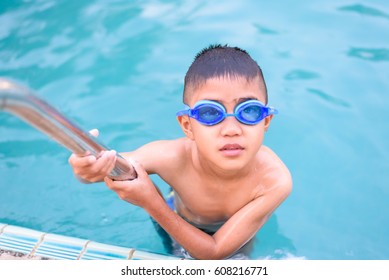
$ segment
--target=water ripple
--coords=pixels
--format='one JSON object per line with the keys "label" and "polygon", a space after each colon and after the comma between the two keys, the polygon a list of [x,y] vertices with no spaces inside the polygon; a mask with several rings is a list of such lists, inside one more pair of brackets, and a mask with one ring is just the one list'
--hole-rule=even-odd
{"label": "water ripple", "polygon": [[296,69],[287,73],[284,77],[285,80],[307,80],[320,78],[320,76],[318,73],[310,71],[308,71],[300,69]]}
{"label": "water ripple", "polygon": [[338,8],[338,10],[342,11],[351,12],[357,13],[365,16],[369,16],[380,17],[384,18],[389,19],[389,14],[382,11],[376,8],[375,8],[360,4],[355,4],[353,5],[349,5]]}
{"label": "water ripple", "polygon": [[279,32],[273,29],[268,28],[258,24],[254,24],[254,26],[259,32],[259,33],[267,35],[275,35],[279,34]]}
{"label": "water ripple", "polygon": [[332,104],[344,107],[351,107],[351,105],[347,102],[341,99],[330,95],[320,90],[311,88],[307,88],[307,91],[315,95]]}
{"label": "water ripple", "polygon": [[353,48],[350,48],[347,54],[348,56],[353,57],[354,57],[366,60],[375,61],[389,61],[389,49],[383,48],[357,48],[351,47]]}

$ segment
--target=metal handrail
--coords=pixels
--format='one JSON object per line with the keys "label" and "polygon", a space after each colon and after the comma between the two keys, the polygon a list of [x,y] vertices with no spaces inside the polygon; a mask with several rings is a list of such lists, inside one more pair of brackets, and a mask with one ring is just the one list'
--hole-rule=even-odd
{"label": "metal handrail", "polygon": [[[101,143],[88,132],[84,131],[58,111],[50,105],[35,95],[32,91],[12,80],[0,77],[0,109],[12,113],[50,137],[63,146],[75,154],[83,154],[89,152],[97,157],[101,151],[110,150],[106,146]],[[109,177],[115,180],[130,180],[138,177],[132,165],[127,162],[123,157],[118,154],[115,166],[109,175]]]}

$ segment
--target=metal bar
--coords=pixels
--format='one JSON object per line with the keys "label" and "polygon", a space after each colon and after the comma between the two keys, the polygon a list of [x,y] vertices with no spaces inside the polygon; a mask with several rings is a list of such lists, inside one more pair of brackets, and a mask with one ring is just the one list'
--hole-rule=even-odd
{"label": "metal bar", "polygon": [[[75,154],[85,154],[87,151],[96,156],[102,151],[109,150],[109,148],[102,144],[88,132],[84,131],[58,111],[50,105],[38,97],[30,90],[14,81],[0,77],[0,109],[12,113],[50,137],[63,146]],[[135,170],[123,157],[117,154],[116,164],[109,177],[115,180],[130,180],[137,177]]]}

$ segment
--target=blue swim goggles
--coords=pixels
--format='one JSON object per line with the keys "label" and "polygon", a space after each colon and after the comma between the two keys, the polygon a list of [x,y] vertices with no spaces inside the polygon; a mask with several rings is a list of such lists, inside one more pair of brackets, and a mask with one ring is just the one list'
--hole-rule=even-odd
{"label": "blue swim goggles", "polygon": [[201,100],[195,104],[193,108],[191,108],[187,105],[185,105],[185,109],[177,112],[175,116],[180,116],[187,115],[192,118],[196,119],[201,124],[209,126],[215,125],[223,121],[227,116],[233,116],[240,122],[247,125],[254,125],[258,123],[266,117],[272,114],[277,114],[278,112],[275,108],[269,107],[257,100],[249,100],[241,103],[236,106],[233,114],[228,114],[224,106],[218,102],[206,100]]}

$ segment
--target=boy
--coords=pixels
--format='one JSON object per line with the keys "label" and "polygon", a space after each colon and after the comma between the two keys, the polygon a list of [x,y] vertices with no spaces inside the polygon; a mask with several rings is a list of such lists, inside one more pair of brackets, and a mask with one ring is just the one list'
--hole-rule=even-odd
{"label": "boy", "polygon": [[[82,179],[91,182],[104,181],[109,188],[117,193],[120,198],[128,202],[141,207],[179,244],[195,259],[224,259],[232,256],[251,240],[273,212],[286,198],[292,190],[292,180],[289,171],[279,158],[269,148],[262,145],[264,135],[276,110],[267,106],[267,92],[261,69],[248,53],[242,49],[218,45],[212,45],[199,53],[190,67],[185,77],[183,100],[186,105],[184,110],[177,113],[177,119],[186,137],[174,140],[152,142],[134,151],[122,154],[134,167],[138,175],[136,179],[129,181],[114,181],[107,177],[115,164],[115,151],[106,152],[100,157],[73,155],[68,159],[75,174]],[[174,212],[167,204],[147,174],[158,174],[174,191]]]}

